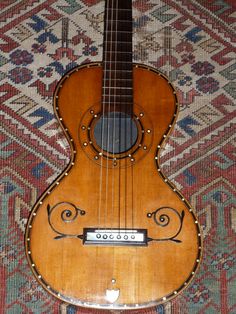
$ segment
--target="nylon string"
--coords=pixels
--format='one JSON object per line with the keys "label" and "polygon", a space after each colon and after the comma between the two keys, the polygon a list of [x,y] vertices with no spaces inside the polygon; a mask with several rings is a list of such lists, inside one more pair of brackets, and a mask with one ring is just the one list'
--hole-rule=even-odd
{"label": "nylon string", "polygon": [[[110,67],[109,68],[109,83],[108,102],[108,110],[107,129],[107,148],[109,148],[110,144],[110,122],[111,116],[110,118],[111,110],[111,103],[112,95],[111,91],[112,83],[111,75],[113,51],[112,52],[113,43],[114,23],[114,7],[113,5],[116,0],[112,0],[111,5],[111,27],[110,32],[111,34],[110,39],[109,63]],[[106,185],[105,183],[106,191],[106,200],[105,219],[105,227],[106,225],[106,218],[108,215],[108,208],[109,204],[108,200],[109,184],[109,160],[107,157],[106,162]],[[114,139],[113,137],[113,141],[114,143]]]}
{"label": "nylon string", "polygon": [[[114,49],[115,53],[115,60],[114,67],[115,65],[114,74],[115,72],[114,81],[114,98],[115,102],[114,102],[113,121],[113,144],[112,142],[113,153],[112,151],[113,162],[117,162],[115,160],[115,149],[116,129],[115,125],[116,109],[116,102],[117,94],[116,96],[117,78],[117,52],[116,54],[117,48],[117,44],[118,24],[118,1],[116,1],[116,7],[115,22],[116,20],[115,29],[115,45]],[[115,205],[114,206],[115,200],[115,170],[116,166],[117,165],[113,164],[112,169],[112,201],[111,205],[112,209],[112,216],[110,217],[114,217]]]}
{"label": "nylon string", "polygon": [[[99,227],[101,224],[101,209],[103,205],[102,198],[103,193],[102,189],[103,185],[103,157],[102,155],[99,157],[101,158],[100,175],[99,195],[99,204],[98,209],[99,223]],[[104,92],[103,90],[102,110],[102,119],[101,136],[101,155],[102,153],[103,153],[104,141],[104,125],[105,105],[105,101],[106,97]],[[105,44],[104,51],[105,49],[104,57],[106,56],[108,49],[108,12],[109,8],[110,0],[107,0],[106,9],[106,13],[105,11],[107,22],[106,20],[105,39]],[[106,91],[106,84],[104,84],[107,80],[107,60],[104,60],[104,68],[103,85],[103,86]]]}

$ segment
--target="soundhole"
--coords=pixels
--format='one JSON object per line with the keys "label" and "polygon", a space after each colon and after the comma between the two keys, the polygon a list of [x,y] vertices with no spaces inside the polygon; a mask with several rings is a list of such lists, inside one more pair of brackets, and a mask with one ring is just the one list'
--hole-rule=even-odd
{"label": "soundhole", "polygon": [[100,117],[97,121],[94,127],[94,137],[97,144],[101,149],[109,153],[114,154],[118,154],[123,153],[129,150],[133,147],[137,140],[138,134],[138,129],[136,124],[131,115],[121,112],[110,112],[102,115]]}

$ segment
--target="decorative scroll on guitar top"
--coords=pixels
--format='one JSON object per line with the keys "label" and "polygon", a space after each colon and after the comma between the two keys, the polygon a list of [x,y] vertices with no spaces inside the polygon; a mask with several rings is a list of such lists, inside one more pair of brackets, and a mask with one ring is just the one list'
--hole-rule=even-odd
{"label": "decorative scroll on guitar top", "polygon": [[[80,215],[81,216],[85,215],[85,211],[80,209],[73,204],[68,202],[60,202],[51,208],[49,204],[48,204],[47,208],[48,214],[48,221],[53,231],[60,235],[59,238],[65,237],[68,236],[70,237],[77,236],[78,232],[78,228],[81,223],[81,222],[78,216]],[[55,238],[58,239],[58,237]]]}
{"label": "decorative scroll on guitar top", "polygon": [[[158,208],[156,211],[147,214],[148,219],[149,218],[153,218],[154,221],[157,225],[157,233],[154,235],[149,235],[149,237],[151,236],[150,240],[159,241],[168,241],[181,242],[181,240],[177,239],[177,237],[181,232],[183,225],[184,218],[185,214],[184,209],[180,214],[176,209],[169,207],[160,207],[162,208]],[[161,228],[158,227],[163,227]]]}

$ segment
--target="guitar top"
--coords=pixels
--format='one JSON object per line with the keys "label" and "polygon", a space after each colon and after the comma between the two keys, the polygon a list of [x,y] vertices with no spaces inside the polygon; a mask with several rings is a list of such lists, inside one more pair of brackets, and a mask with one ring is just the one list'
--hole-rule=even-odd
{"label": "guitar top", "polygon": [[178,104],[175,90],[166,77],[155,69],[142,65],[132,63],[132,0],[107,0],[105,6],[103,62],[87,64],[73,69],[60,80],[54,95],[54,112],[71,147],[71,159],[69,165],[57,179],[44,193],[33,207],[28,222],[25,235],[26,254],[31,268],[39,283],[51,294],[63,301],[80,306],[105,309],[131,309],[149,307],[162,303],[178,295],[191,282],[201,261],[201,235],[198,221],[190,204],[169,179],[161,171],[159,159],[160,151],[173,128],[178,114]]}

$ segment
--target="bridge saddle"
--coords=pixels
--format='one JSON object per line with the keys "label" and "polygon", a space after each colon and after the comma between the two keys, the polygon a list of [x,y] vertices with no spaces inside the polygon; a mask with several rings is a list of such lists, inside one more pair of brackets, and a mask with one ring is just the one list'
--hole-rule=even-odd
{"label": "bridge saddle", "polygon": [[109,229],[101,228],[103,229],[93,228],[84,228],[83,235],[83,244],[88,245],[94,245],[127,246],[147,246],[148,244],[147,229]]}

